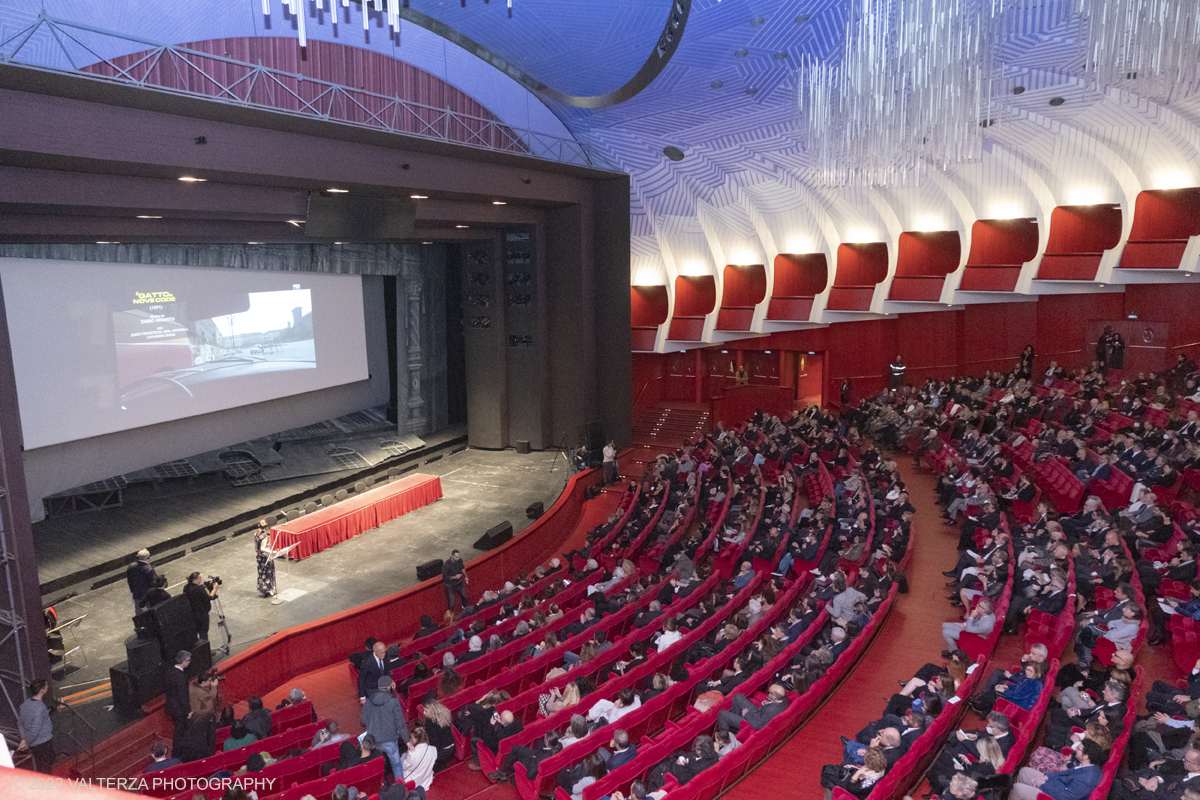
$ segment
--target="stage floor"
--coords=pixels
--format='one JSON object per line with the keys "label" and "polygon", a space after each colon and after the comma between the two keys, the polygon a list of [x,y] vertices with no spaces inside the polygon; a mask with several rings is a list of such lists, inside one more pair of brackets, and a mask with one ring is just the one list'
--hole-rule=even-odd
{"label": "stage floor", "polygon": [[[518,533],[531,522],[525,518],[525,507],[540,500],[548,509],[561,493],[571,470],[556,451],[519,455],[514,451],[467,450],[419,466],[420,472],[440,476],[444,498],[300,562],[279,565],[279,591],[293,598],[277,606],[258,596],[252,537],[244,534],[163,565],[158,572],[167,574],[175,595],[192,570],[223,577],[221,594],[235,653],[279,630],[351,608],[417,583],[414,565],[446,556],[457,547],[467,561],[479,554],[472,545],[486,530],[507,519]],[[124,640],[132,634],[130,596],[123,580],[69,599],[56,605],[62,620],[88,614],[81,627],[88,666],[55,673],[58,696],[62,697],[108,681],[108,667],[125,660]],[[224,634],[217,628],[215,608],[210,636],[214,649],[224,643]]]}

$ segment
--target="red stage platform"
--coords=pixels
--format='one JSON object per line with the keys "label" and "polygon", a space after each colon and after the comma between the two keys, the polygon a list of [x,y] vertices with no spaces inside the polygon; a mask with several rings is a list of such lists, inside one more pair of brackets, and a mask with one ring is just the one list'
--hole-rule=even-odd
{"label": "red stage platform", "polygon": [[415,474],[352,497],[289,522],[272,528],[272,544],[275,549],[281,549],[294,544],[299,545],[288,555],[297,560],[305,558],[439,499],[443,496],[439,476]]}

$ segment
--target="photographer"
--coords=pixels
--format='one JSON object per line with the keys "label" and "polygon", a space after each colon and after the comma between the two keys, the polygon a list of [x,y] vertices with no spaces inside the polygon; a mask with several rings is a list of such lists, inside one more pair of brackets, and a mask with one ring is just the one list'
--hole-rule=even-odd
{"label": "photographer", "polygon": [[200,638],[208,640],[210,621],[210,612],[213,598],[217,596],[219,588],[222,582],[219,577],[212,577],[206,582],[202,580],[201,572],[192,572],[189,577],[188,582],[184,589],[184,594],[188,597],[195,626]]}

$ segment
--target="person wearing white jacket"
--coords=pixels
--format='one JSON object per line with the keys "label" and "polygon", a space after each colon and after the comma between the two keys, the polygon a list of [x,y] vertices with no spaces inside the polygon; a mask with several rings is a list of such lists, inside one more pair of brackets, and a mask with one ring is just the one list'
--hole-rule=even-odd
{"label": "person wearing white jacket", "polygon": [[434,768],[438,754],[436,748],[429,744],[428,737],[423,727],[414,727],[407,744],[407,751],[402,755],[403,773],[405,781],[411,781],[424,790],[428,792],[434,777]]}

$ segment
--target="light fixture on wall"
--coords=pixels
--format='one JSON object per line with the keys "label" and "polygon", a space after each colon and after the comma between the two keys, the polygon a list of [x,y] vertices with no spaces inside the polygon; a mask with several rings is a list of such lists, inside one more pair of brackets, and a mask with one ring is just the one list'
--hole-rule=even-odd
{"label": "light fixture on wall", "polygon": [[795,237],[788,240],[787,245],[789,253],[796,254],[804,254],[814,252],[814,248],[813,239],[806,237]]}
{"label": "light fixture on wall", "polygon": [[1164,170],[1155,174],[1150,188],[1164,190],[1170,190],[1191,187],[1196,185],[1196,179],[1189,170],[1182,168],[1169,170]]}
{"label": "light fixture on wall", "polygon": [[941,231],[946,229],[945,221],[942,218],[930,215],[919,217],[917,221],[915,230],[919,232],[926,232]]}
{"label": "light fixture on wall", "polygon": [[1023,216],[1022,209],[1014,203],[999,202],[994,204],[989,207],[989,218],[998,220],[1013,219]]}
{"label": "light fixture on wall", "polygon": [[863,243],[874,242],[878,239],[875,231],[862,227],[857,228],[852,228],[847,231],[846,240],[847,243]]}

